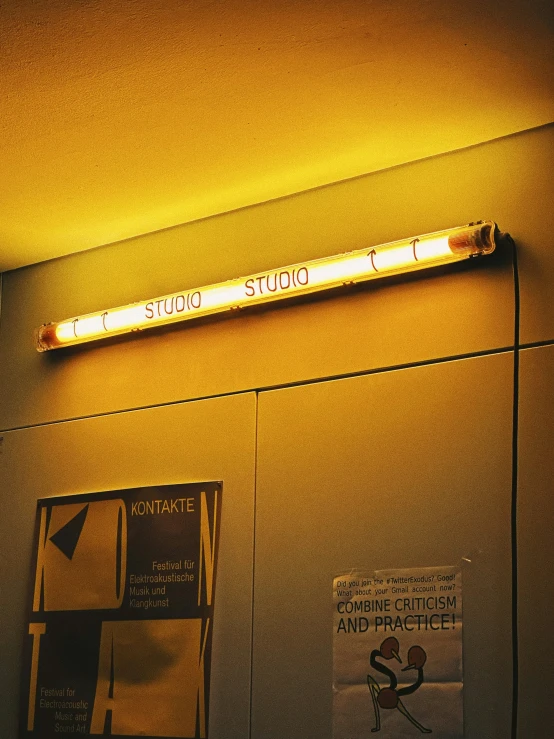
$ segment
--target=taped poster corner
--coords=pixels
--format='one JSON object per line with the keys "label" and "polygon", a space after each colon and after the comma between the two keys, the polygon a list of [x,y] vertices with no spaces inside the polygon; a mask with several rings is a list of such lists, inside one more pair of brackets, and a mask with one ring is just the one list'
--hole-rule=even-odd
{"label": "taped poster corner", "polygon": [[484,553],[482,548],[478,547],[472,549],[468,552],[462,555],[461,560],[460,558],[459,566],[462,567],[462,571],[467,570],[467,568],[478,563],[481,559]]}
{"label": "taped poster corner", "polygon": [[222,484],[218,481],[140,488],[48,498],[38,501],[28,620],[25,627],[19,739],[53,739],[61,736],[114,735],[130,737],[171,737],[199,739],[208,738],[212,632],[221,508]]}
{"label": "taped poster corner", "polygon": [[364,739],[371,734],[398,739],[430,734],[437,739],[463,739],[462,600],[462,563],[456,566],[377,570],[352,570],[338,575],[333,582],[333,739]]}

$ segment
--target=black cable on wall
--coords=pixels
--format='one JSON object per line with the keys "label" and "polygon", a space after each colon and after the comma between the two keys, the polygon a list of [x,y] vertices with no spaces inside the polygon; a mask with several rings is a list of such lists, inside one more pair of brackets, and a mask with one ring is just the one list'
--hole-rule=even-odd
{"label": "black cable on wall", "polygon": [[512,470],[511,513],[511,546],[512,568],[512,710],[511,739],[517,739],[519,684],[518,634],[518,549],[517,545],[518,525],[517,513],[518,499],[518,432],[519,410],[519,362],[520,340],[520,301],[519,278],[517,258],[517,248],[512,238],[506,234],[507,240],[511,243],[513,258],[514,314],[514,350],[513,383]]}

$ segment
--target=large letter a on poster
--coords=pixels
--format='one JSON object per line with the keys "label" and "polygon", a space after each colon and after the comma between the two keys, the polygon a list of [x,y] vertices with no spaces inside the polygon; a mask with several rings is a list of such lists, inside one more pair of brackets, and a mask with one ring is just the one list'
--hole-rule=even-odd
{"label": "large letter a on poster", "polygon": [[[202,640],[202,619],[165,619],[160,620],[105,622],[102,626],[97,684],[90,730],[90,734],[137,735],[172,737],[196,737],[198,702],[204,699],[204,673],[202,669],[206,639]],[[205,721],[201,722],[201,736],[205,736]],[[204,714],[203,703],[199,711],[201,719]]]}

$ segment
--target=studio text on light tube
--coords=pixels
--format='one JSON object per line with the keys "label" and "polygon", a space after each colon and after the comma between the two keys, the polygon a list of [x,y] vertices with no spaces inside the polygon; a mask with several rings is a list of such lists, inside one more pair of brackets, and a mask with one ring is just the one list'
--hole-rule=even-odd
{"label": "studio text on light tube", "polygon": [[322,291],[344,285],[360,283],[386,276],[419,270],[489,254],[495,249],[495,235],[498,229],[494,221],[480,221],[464,226],[422,235],[285,267],[269,270],[246,277],[184,291],[43,325],[36,332],[36,345],[39,352],[80,344],[149,328],[211,315],[227,311]]}

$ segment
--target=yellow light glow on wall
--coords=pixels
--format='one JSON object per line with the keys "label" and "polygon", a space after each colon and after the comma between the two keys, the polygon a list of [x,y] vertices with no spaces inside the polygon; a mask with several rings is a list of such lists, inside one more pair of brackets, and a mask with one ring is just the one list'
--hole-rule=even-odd
{"label": "yellow light glow on wall", "polygon": [[491,253],[495,247],[496,224],[492,221],[482,221],[465,226],[423,235],[260,273],[243,278],[180,292],[141,302],[43,325],[37,331],[37,350],[41,352],[195,318],[316,292],[341,286],[458,261]]}

